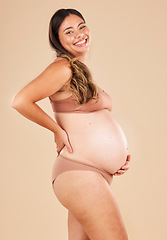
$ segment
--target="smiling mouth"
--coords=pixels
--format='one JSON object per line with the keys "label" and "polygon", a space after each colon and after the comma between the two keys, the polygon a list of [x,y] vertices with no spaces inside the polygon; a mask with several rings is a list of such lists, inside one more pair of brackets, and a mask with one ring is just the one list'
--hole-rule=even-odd
{"label": "smiling mouth", "polygon": [[88,40],[87,36],[85,39],[74,44],[74,45],[78,46],[82,46],[86,44],[87,42],[87,38]]}

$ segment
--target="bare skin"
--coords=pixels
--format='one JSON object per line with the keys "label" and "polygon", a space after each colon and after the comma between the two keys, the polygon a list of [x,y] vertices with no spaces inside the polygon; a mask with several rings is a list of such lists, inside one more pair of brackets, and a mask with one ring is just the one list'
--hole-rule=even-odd
{"label": "bare skin", "polygon": [[[85,239],[98,240],[104,239],[109,240],[126,240],[128,239],[124,224],[121,216],[119,208],[117,204],[114,196],[110,187],[102,175],[96,172],[88,171],[84,171],[79,170],[73,171],[65,172],[59,175],[54,183],[54,192],[61,204],[69,210],[69,212],[73,214],[73,218],[69,218],[69,240],[87,240]],[[79,235],[74,235],[79,233]]]}
{"label": "bare skin", "polygon": [[81,224],[69,210],[68,211],[68,239],[71,240],[69,239],[76,240],[89,240],[89,239],[83,228]]}
{"label": "bare skin", "polygon": [[[55,194],[64,207],[66,207],[69,211],[68,225],[69,227],[69,240],[99,240],[104,239],[109,240],[126,240],[128,239],[126,231],[121,217],[120,212],[110,187],[104,178],[98,172],[85,171],[81,171],[76,171],[65,172],[59,175],[54,183],[53,187]],[[54,139],[57,146],[58,153],[65,154],[73,157],[77,157],[75,150],[84,144],[78,144],[77,148],[75,136],[71,130],[74,126],[68,127],[68,119],[65,119],[65,115],[56,115],[56,121],[46,114],[36,103],[37,102],[49,96],[53,99],[64,99],[72,94],[64,90],[64,86],[71,76],[71,70],[68,61],[65,59],[57,58],[54,62],[49,65],[40,75],[28,84],[13,98],[12,105],[18,112],[28,119],[51,131],[54,135]],[[78,16],[70,15],[64,20],[59,32],[60,41],[65,48],[79,58],[81,62],[86,62],[86,55],[89,48],[90,40],[90,33],[88,28]],[[124,137],[120,141],[122,144],[123,149],[121,161],[115,170],[108,169],[113,172],[114,175],[120,175],[125,173],[129,168],[130,154],[125,159],[126,151],[126,141]],[[108,167],[104,159],[103,165],[98,165],[98,160],[92,158],[91,163],[105,169],[109,168]],[[81,47],[74,44],[82,40],[86,37],[88,42]],[[114,119],[111,125],[110,131],[118,129]],[[107,111],[104,111],[108,119],[112,120],[112,118]],[[123,134],[118,131],[118,135],[115,135],[116,139]],[[65,29],[68,27],[72,27],[68,33]],[[92,128],[99,128],[99,126],[92,124]],[[78,161],[84,161],[84,158],[80,159],[78,158]],[[78,115],[73,121],[77,120]],[[119,148],[118,150],[115,154],[119,153]],[[99,115],[99,119],[103,114]],[[97,119],[95,115],[93,119]],[[72,116],[68,115],[69,119]],[[66,124],[62,126],[66,122]]]}

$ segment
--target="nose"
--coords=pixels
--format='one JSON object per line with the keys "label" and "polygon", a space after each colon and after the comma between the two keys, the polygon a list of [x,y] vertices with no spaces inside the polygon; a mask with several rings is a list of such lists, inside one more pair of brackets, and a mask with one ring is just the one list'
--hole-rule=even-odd
{"label": "nose", "polygon": [[84,34],[78,31],[77,31],[75,35],[75,38],[81,38]]}

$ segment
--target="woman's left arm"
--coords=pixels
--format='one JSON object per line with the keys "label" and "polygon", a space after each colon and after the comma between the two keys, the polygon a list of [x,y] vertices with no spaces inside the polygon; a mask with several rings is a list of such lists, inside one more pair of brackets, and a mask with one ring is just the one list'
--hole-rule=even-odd
{"label": "woman's left arm", "polygon": [[117,172],[112,175],[117,176],[124,174],[129,168],[130,166],[130,163],[131,155],[127,155],[127,158],[125,163]]}

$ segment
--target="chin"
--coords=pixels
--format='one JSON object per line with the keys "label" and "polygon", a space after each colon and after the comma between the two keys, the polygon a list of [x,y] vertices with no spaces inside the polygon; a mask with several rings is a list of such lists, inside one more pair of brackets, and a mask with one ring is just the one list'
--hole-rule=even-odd
{"label": "chin", "polygon": [[85,49],[78,49],[78,51],[74,51],[75,55],[78,54],[87,54],[87,53],[89,49],[89,48]]}

